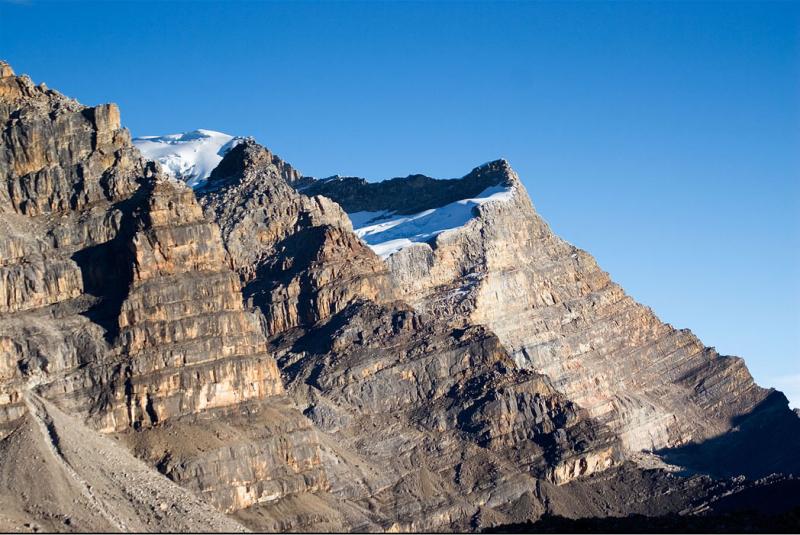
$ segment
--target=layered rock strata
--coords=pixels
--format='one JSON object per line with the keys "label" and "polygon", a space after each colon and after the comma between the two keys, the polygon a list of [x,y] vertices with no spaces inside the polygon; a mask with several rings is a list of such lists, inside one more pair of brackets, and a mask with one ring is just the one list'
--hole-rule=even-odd
{"label": "layered rock strata", "polygon": [[[553,389],[546,377],[518,369],[494,335],[481,326],[455,330],[400,303],[385,306],[360,300],[309,331],[291,331],[281,338],[278,358],[294,398],[323,434],[323,454],[334,494],[361,505],[383,529],[427,530],[453,524],[466,525],[482,506],[490,509],[529,491],[538,479],[561,483],[607,469],[618,460],[616,439]],[[526,511],[533,516],[541,506],[538,502]]]}
{"label": "layered rock strata", "polygon": [[[703,345],[689,330],[678,330],[660,321],[649,309],[635,302],[598,267],[592,256],[557,237],[534,209],[519,178],[505,161],[499,160],[477,168],[460,180],[464,198],[493,184],[513,190],[512,198],[475,207],[473,219],[463,226],[437,235],[426,243],[413,244],[386,258],[398,296],[410,302],[415,308],[458,325],[483,324],[492,329],[519,365],[547,375],[558,390],[619,434],[628,451],[670,447],[717,436],[731,429],[733,419],[747,415],[767,398],[768,391],[757,386],[740,358],[721,356]],[[303,191],[324,192],[350,213],[363,210],[408,213],[434,208],[451,201],[459,181],[445,181],[430,190],[446,192],[420,198],[419,184],[438,183],[430,179],[413,176],[372,184],[354,179],[323,180]]]}
{"label": "layered rock strata", "polygon": [[296,192],[289,184],[297,182],[297,172],[264,148],[249,140],[231,150],[213,172],[206,184],[197,192],[208,216],[218,222],[235,268],[244,282],[244,295],[263,311],[267,335],[273,335],[299,325],[310,325],[339,311],[357,298],[384,300],[391,295],[386,266],[352,234],[350,221],[338,205],[321,196],[309,196]]}
{"label": "layered rock strata", "polygon": [[99,301],[93,283],[99,276],[112,278],[118,275],[116,261],[102,268],[83,261],[85,252],[94,251],[115,240],[123,225],[125,203],[138,188],[138,180],[151,176],[152,172],[130,146],[128,133],[120,127],[118,109],[113,105],[86,108],[42,85],[36,86],[26,76],[18,77],[5,65],[0,80],[0,120],[3,124],[0,166],[4,187],[0,189],[0,226],[4,239],[0,241],[0,366],[0,425],[13,421],[24,413],[23,394],[25,390],[103,360],[110,349],[102,327],[90,319],[90,311]]}
{"label": "layered rock strata", "polygon": [[320,467],[319,448],[312,426],[283,394],[283,385],[274,359],[268,353],[259,315],[243,306],[240,280],[222,243],[219,226],[206,219],[190,188],[167,179],[133,149],[113,104],[89,109],[4,68],[0,86],[0,107],[4,124],[0,171],[7,186],[0,192],[0,227],[10,239],[1,241],[0,284],[2,311],[0,318],[0,436],[14,436],[29,421],[25,396],[36,395],[75,415],[97,430],[145,434],[173,420],[184,423],[224,408],[233,411],[247,405],[249,413],[268,414],[279,421],[253,432],[253,449],[231,450],[197,461],[193,469],[175,469],[167,463],[158,466],[167,475],[226,512],[258,502],[324,490],[328,483]]}
{"label": "layered rock strata", "polygon": [[[699,511],[711,498],[741,487],[737,481],[681,476],[654,455],[642,456],[633,451],[668,446],[664,459],[721,477],[795,469],[800,422],[781,394],[757,388],[740,359],[718,356],[686,331],[676,331],[625,295],[587,254],[556,238],[534,210],[518,178],[504,161],[488,163],[459,180],[439,181],[418,175],[374,185],[354,178],[309,179],[250,139],[231,149],[196,192],[167,177],[133,148],[114,105],[87,108],[0,65],[0,180],[0,464],[0,529],[95,530],[233,530],[300,531],[465,530],[536,519],[546,512],[568,516]],[[498,187],[504,194],[482,198],[469,221],[380,259],[354,232],[345,211],[417,214]]]}

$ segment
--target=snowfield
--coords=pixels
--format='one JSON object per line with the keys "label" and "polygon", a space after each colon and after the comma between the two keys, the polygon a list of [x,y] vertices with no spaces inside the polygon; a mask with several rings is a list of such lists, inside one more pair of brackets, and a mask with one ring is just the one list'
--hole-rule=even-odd
{"label": "snowfield", "polygon": [[373,251],[384,259],[406,247],[416,243],[429,241],[439,234],[465,226],[474,216],[474,208],[488,202],[509,201],[516,191],[514,187],[494,186],[485,190],[473,198],[459,200],[438,208],[429,209],[413,215],[397,215],[389,211],[369,212],[365,211],[348,213],[355,232]]}
{"label": "snowfield", "polygon": [[202,185],[227,152],[245,139],[232,136],[219,132],[201,129],[185,133],[160,136],[145,136],[132,139],[133,143],[142,153],[148,159],[159,162],[167,173],[174,178],[184,181],[191,187],[195,188]]}

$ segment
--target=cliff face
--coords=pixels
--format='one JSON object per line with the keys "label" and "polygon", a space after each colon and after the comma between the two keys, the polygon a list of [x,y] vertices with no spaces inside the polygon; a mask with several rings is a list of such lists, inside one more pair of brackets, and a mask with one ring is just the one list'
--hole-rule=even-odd
{"label": "cliff face", "polygon": [[[617,439],[553,389],[546,377],[518,370],[494,334],[478,326],[456,331],[436,316],[421,317],[405,304],[392,301],[394,291],[386,265],[353,233],[345,212],[326,198],[297,192],[289,186],[268,150],[247,142],[231,150],[197,193],[209,216],[217,220],[244,284],[244,296],[262,311],[264,331],[270,337],[291,396],[321,435],[323,465],[331,486],[326,500],[339,500],[352,506],[343,521],[330,513],[320,521],[400,529],[435,529],[443,524],[464,523],[501,487],[508,496],[519,497],[539,478],[559,483],[606,469],[618,460]],[[274,526],[275,506],[255,504],[240,514],[258,529]],[[416,466],[431,464],[420,476]],[[535,515],[535,505],[524,510]]]}
{"label": "cliff face", "polygon": [[617,461],[615,438],[552,388],[546,377],[518,369],[494,335],[481,326],[456,331],[397,302],[387,307],[360,301],[310,332],[283,340],[292,342],[279,359],[291,392],[323,434],[324,452],[334,460],[328,473],[334,490],[388,519],[384,526],[423,531],[470,518],[482,507],[491,508],[528,492],[536,479],[561,482],[608,468]]}
{"label": "cliff face", "polygon": [[[374,184],[355,178],[309,179],[252,140],[238,140],[193,191],[135,150],[113,104],[89,108],[14,73],[0,62],[0,236],[0,529],[233,531],[246,527],[266,531],[465,530],[536,519],[546,512],[570,516],[700,512],[708,501],[746,488],[742,481],[679,476],[662,459],[719,477],[797,470],[800,424],[781,394],[756,387],[741,360],[717,355],[687,331],[676,331],[625,295],[587,254],[557,238],[534,210],[520,181],[505,161],[486,163],[462,179],[439,181],[420,175]],[[661,457],[637,452],[662,448]]]}
{"label": "cliff face", "polygon": [[100,428],[109,430],[154,423],[172,416],[283,392],[275,361],[266,355],[265,342],[255,317],[243,309],[238,278],[230,269],[218,228],[206,220],[190,189],[164,180],[131,148],[127,132],[119,128],[119,113],[112,104],[89,110],[53,92],[34,87],[25,78],[5,77],[4,108],[7,112],[2,169],[9,182],[0,217],[13,236],[3,257],[4,303],[4,346],[13,352],[12,363],[22,363],[7,371],[19,389],[25,387],[69,399],[86,410],[88,404]]}
{"label": "cliff face", "polygon": [[[274,359],[269,355],[258,316],[243,306],[240,280],[223,245],[218,226],[206,219],[190,188],[164,178],[133,149],[114,105],[86,108],[5,69],[0,81],[4,130],[0,170],[7,185],[0,197],[0,226],[4,231],[0,272],[3,313],[0,317],[0,400],[2,435],[13,435],[30,413],[24,399],[34,395],[56,403],[101,432],[144,430],[171,420],[195,427],[194,420],[216,409],[278,411],[282,422],[269,435],[281,448],[263,448],[257,456],[238,458],[229,451],[227,464],[202,477],[220,459],[209,458],[189,477],[165,464],[162,473],[191,489],[213,494],[209,499],[223,510],[245,506],[269,495],[273,498],[326,486],[315,436],[310,424],[283,395],[283,385]],[[268,478],[257,475],[251,480],[240,478],[240,471],[257,471],[265,465],[273,468]],[[275,486],[266,489],[266,478]]]}
{"label": "cliff face", "polygon": [[[114,241],[120,232],[123,216],[121,206],[138,188],[137,179],[148,179],[153,173],[129,146],[127,133],[119,127],[119,112],[114,105],[87,108],[42,86],[35,86],[27,77],[15,77],[9,67],[4,67],[0,85],[0,110],[3,127],[0,167],[6,188],[0,188],[0,225],[4,237],[0,244],[0,347],[3,351],[0,424],[19,418],[24,411],[22,392],[29,387],[65,376],[69,372],[104,359],[110,348],[103,335],[103,328],[84,315],[95,303],[92,293],[92,266],[81,263],[81,253]],[[117,276],[115,263],[110,263],[103,276]]]}
{"label": "cliff face", "polygon": [[262,147],[249,140],[229,152],[203,186],[198,189],[198,195],[209,217],[217,220],[234,265],[244,284],[244,296],[263,311],[269,336],[299,325],[310,325],[339,311],[359,297],[381,301],[391,296],[387,269],[379,259],[353,235],[349,219],[339,206],[325,197],[300,195],[290,184],[298,181],[298,173]]}

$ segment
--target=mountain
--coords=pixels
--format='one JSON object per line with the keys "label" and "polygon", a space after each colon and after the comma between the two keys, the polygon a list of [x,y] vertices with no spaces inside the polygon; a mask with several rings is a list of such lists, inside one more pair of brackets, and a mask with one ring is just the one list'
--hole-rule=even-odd
{"label": "mountain", "polygon": [[[377,183],[351,179],[320,181],[303,189],[306,194],[322,193],[340,204],[348,213],[359,215],[363,209],[397,214],[437,212],[466,201],[458,198],[480,196],[493,189],[503,192],[501,202],[476,203],[471,218],[462,225],[400,249],[385,258],[397,295],[415,308],[456,325],[484,324],[496,334],[520,368],[537,370],[549,376],[559,390],[617,433],[627,451],[658,450],[708,440],[740,427],[757,410],[760,420],[772,414],[771,407],[783,416],[788,403],[782,394],[756,386],[741,358],[722,356],[702,344],[689,330],[678,330],[661,322],[650,309],[635,302],[598,267],[592,256],[555,236],[535,210],[521,181],[506,161],[499,160],[477,168],[461,179],[462,188],[454,188],[451,181],[440,181],[418,175]],[[732,473],[760,474],[774,468],[737,466]],[[767,448],[779,437],[754,433],[751,439]],[[428,198],[418,193],[422,189],[431,192]],[[786,459],[797,470],[796,460]],[[756,465],[762,461],[760,457],[751,460]]]}
{"label": "mountain", "polygon": [[770,515],[800,505],[796,497],[778,501],[759,498],[797,485],[800,422],[781,393],[756,386],[741,359],[719,355],[688,332],[672,328],[625,294],[588,254],[556,237],[535,210],[520,179],[505,160],[487,162],[458,179],[439,180],[417,174],[376,183],[353,177],[309,178],[253,140],[207,131],[131,140],[113,104],[88,108],[0,64],[0,171],[6,184],[0,195],[0,397],[0,530],[68,531],[435,531],[495,529],[555,517],[600,519],[611,516],[701,517],[755,506]]}

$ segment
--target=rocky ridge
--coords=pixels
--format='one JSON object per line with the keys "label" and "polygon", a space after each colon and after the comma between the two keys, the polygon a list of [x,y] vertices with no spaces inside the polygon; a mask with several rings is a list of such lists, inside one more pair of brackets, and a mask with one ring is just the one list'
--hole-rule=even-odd
{"label": "rocky ridge", "polygon": [[272,335],[300,325],[310,325],[337,312],[358,297],[381,301],[391,296],[386,266],[353,235],[350,221],[339,206],[323,196],[298,194],[291,185],[299,174],[263,147],[249,141],[238,146],[228,154],[197,193],[207,215],[219,224],[227,248],[244,285],[244,296],[263,311],[267,324],[267,334]]}
{"label": "rocky ridge", "polygon": [[[397,295],[420,310],[458,325],[482,323],[493,330],[521,368],[533,369],[550,377],[557,389],[619,434],[628,451],[661,449],[707,440],[731,430],[731,421],[746,416],[765,403],[775,403],[785,411],[786,399],[756,385],[740,358],[720,356],[713,349],[705,347],[689,330],[678,330],[661,322],[650,309],[635,302],[601,270],[589,254],[558,238],[535,211],[517,174],[501,159],[475,169],[463,178],[467,194],[495,184],[507,187],[515,192],[509,201],[487,203],[475,208],[474,218],[465,225],[399,251],[386,258]],[[401,211],[405,201],[415,212],[453,201],[453,192],[420,202],[418,184],[433,181],[416,176],[371,184],[353,179],[338,181],[324,180],[303,190],[310,192],[323,190],[349,213],[364,209],[364,197],[372,198],[369,210]],[[439,189],[453,191],[447,180]]]}

